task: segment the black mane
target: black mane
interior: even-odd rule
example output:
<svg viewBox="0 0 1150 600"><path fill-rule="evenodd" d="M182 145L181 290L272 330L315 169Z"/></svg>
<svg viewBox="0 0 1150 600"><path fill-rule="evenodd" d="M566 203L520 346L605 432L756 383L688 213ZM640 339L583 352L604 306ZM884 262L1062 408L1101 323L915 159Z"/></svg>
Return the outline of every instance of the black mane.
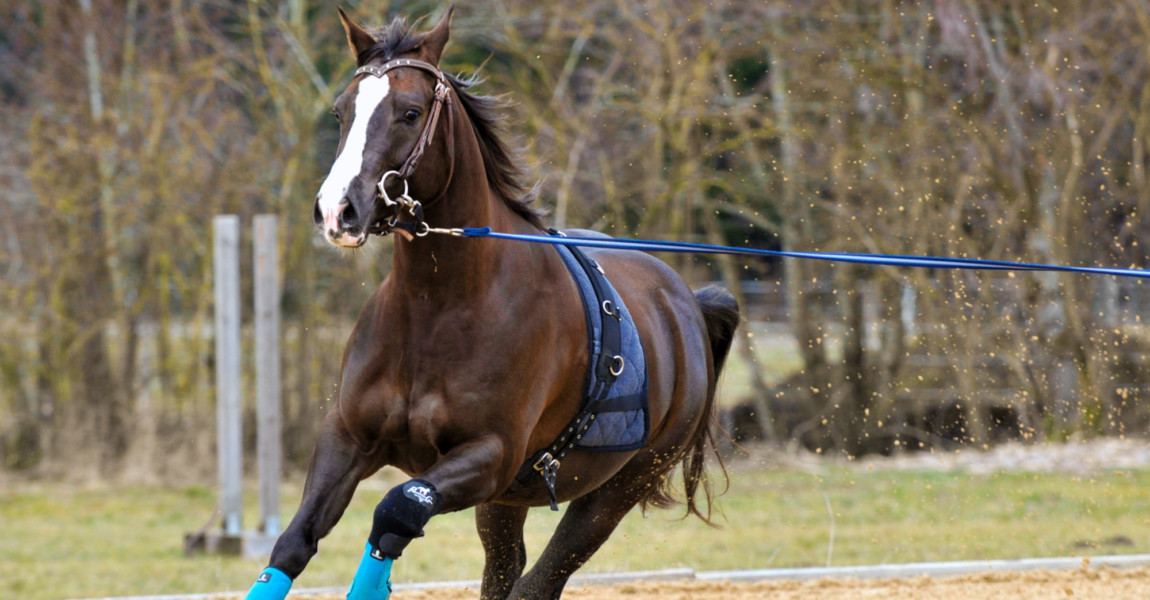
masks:
<svg viewBox="0 0 1150 600"><path fill-rule="evenodd" d="M537 195L535 187L523 183L525 172L518 153L510 149L503 139L506 132L506 119L502 111L509 104L504 98L474 94L469 88L482 81L476 76L465 78L445 73L459 101L468 116L479 144L490 187L511 209L536 227L543 229L544 210L532 205ZM417 49L425 35L415 33L405 20L397 17L390 24L370 32L376 43L358 55L357 62L361 66L374 61L386 61Z"/></svg>
<svg viewBox="0 0 1150 600"><path fill-rule="evenodd" d="M389 24L369 32L375 40L375 44L358 54L357 59L358 66L362 66L376 60L385 62L396 56L409 52L417 48L425 35L415 34L412 27L408 26L405 19L397 17Z"/></svg>

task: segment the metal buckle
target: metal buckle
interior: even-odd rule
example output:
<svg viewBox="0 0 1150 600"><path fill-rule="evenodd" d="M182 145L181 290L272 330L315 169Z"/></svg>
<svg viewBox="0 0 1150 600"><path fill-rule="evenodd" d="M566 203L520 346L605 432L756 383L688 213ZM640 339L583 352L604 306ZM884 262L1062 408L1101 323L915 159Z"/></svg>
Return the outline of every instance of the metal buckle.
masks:
<svg viewBox="0 0 1150 600"><path fill-rule="evenodd" d="M555 459L549 452L545 452L533 465L534 470L541 472L544 472L549 469L553 469L557 470L561 464L559 460Z"/></svg>
<svg viewBox="0 0 1150 600"><path fill-rule="evenodd" d="M558 511L557 495L555 490L557 479L557 472L560 465L560 461L554 458L549 452L545 452L536 462L533 467L543 478L547 488L551 510Z"/></svg>

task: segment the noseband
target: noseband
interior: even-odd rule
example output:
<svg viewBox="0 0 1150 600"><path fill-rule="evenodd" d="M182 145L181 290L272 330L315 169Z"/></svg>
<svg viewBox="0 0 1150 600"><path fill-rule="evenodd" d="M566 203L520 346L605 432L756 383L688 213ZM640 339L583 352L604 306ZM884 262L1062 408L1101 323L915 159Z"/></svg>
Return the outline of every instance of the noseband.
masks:
<svg viewBox="0 0 1150 600"><path fill-rule="evenodd" d="M403 67L416 68L432 74L436 81L432 105L424 127L410 155L398 170L390 170L384 173L377 185L378 193L377 199L382 199L387 207L395 207L395 214L387 219L386 226L381 222L372 226L370 232L380 235L388 235L391 229L397 227L421 237L427 234L428 228L423 216L423 203L408 196L408 178L413 174L432 139L443 108L447 105L448 125L447 137L449 172L442 192L427 204L432 203L446 194L454 173L454 117L451 105L450 85L445 74L435 66L427 62L414 59L395 59L380 65L364 65L356 70L355 76L365 74L382 78L391 70ZM386 183L391 176L398 177L403 183L403 193L393 200L386 191ZM416 222L410 225L399 220L404 209Z"/></svg>

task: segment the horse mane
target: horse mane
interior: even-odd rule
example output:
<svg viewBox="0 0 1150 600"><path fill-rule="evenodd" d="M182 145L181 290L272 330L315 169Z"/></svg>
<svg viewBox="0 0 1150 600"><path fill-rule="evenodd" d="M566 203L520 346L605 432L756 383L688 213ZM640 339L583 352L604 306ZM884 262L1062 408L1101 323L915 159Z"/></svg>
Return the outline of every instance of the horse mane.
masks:
<svg viewBox="0 0 1150 600"><path fill-rule="evenodd" d="M533 205L537 195L537 186L528 186L523 180L526 174L519 153L510 149L504 139L507 120L503 111L509 104L505 96L486 96L476 94L469 89L482 81L476 73L467 78L445 73L447 78L470 121L481 151L489 186L511 210L539 229L545 228L543 221L546 211ZM377 42L357 55L357 62L361 66L377 60L385 62L395 57L416 50L426 34L416 34L403 18L397 16L390 24L369 32Z"/></svg>

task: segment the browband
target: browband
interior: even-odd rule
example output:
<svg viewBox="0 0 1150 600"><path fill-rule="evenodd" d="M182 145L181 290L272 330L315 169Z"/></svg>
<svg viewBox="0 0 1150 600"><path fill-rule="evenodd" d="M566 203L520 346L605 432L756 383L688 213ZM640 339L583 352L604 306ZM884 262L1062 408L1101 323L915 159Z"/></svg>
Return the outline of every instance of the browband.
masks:
<svg viewBox="0 0 1150 600"><path fill-rule="evenodd" d="M435 66L427 62L415 59L395 59L380 65L373 65L371 64L360 67L355 71L355 76L362 74L368 74L373 76L382 78L387 72L395 68L402 67L411 67L420 69L428 72L432 74L441 82L447 84L446 76Z"/></svg>

